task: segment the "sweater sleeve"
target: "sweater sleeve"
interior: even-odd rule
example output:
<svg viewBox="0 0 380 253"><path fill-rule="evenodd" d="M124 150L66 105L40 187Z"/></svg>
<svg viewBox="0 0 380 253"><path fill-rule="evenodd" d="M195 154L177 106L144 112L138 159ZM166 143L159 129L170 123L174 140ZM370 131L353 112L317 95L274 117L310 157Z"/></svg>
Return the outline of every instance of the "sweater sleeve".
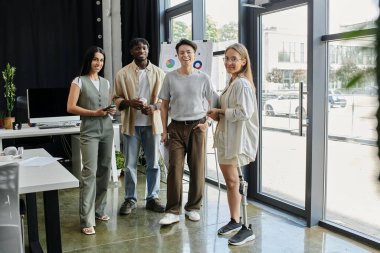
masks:
<svg viewBox="0 0 380 253"><path fill-rule="evenodd" d="M250 119L254 111L254 95L252 89L248 81L244 81L243 82L241 78L234 86L234 90L233 90L229 99L228 106L225 111L226 120L234 122L235 121L242 121Z"/></svg>

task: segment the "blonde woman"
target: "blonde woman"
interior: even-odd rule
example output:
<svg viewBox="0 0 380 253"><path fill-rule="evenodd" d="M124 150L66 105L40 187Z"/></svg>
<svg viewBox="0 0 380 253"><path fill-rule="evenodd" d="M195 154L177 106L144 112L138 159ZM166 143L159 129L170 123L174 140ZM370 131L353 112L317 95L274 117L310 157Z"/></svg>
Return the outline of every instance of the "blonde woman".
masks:
<svg viewBox="0 0 380 253"><path fill-rule="evenodd" d="M230 222L218 230L218 234L225 235L238 231L233 237L229 239L229 244L236 245L241 245L256 238L251 229L247 227L247 224L242 224L240 220L240 212L241 196L239 192L239 172L238 167L249 164L251 162L255 161L258 143L258 114L256 98L251 69L250 59L247 50L244 45L237 43L228 47L225 51L225 56L224 61L225 67L230 76L229 81L219 99L220 108L214 108L210 110L207 115L218 122L214 138L214 145L217 149L218 161L227 186L227 192L228 202L231 218Z"/></svg>

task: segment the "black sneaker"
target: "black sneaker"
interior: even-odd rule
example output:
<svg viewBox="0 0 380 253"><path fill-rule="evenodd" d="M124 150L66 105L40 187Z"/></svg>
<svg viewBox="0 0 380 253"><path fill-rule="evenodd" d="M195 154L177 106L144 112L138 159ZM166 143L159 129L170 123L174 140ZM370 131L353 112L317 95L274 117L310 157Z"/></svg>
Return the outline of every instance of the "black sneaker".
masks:
<svg viewBox="0 0 380 253"><path fill-rule="evenodd" d="M250 225L248 229L245 225L242 225L242 227L239 232L229 239L228 243L235 246L238 246L255 239L255 236L252 230Z"/></svg>
<svg viewBox="0 0 380 253"><path fill-rule="evenodd" d="M227 225L226 225L222 227L218 230L218 234L221 235L226 235L239 230L242 226L241 222L239 220L238 224L232 217L230 221Z"/></svg>
<svg viewBox="0 0 380 253"><path fill-rule="evenodd" d="M151 199L146 202L146 209L149 210L160 213L163 213L165 210L165 206L161 204L160 200L157 198L155 199Z"/></svg>
<svg viewBox="0 0 380 253"><path fill-rule="evenodd" d="M119 210L119 214L122 215L126 215L130 214L133 209L136 209L137 206L135 202L129 199L127 200L125 200L123 204L121 206Z"/></svg>

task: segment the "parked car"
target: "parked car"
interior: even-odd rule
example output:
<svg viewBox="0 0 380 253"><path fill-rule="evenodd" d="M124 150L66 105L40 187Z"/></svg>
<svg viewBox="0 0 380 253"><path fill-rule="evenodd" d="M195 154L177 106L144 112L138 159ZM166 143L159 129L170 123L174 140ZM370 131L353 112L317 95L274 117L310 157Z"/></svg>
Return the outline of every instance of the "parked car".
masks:
<svg viewBox="0 0 380 253"><path fill-rule="evenodd" d="M367 94L371 96L377 96L378 94L378 86L372 85L368 86L366 86L365 89L365 94Z"/></svg>
<svg viewBox="0 0 380 253"><path fill-rule="evenodd" d="M275 99L280 95L273 93L263 93L262 96L262 108L264 108L264 106L267 100L271 99Z"/></svg>
<svg viewBox="0 0 380 253"><path fill-rule="evenodd" d="M290 93L285 93L281 95L274 99L269 99L265 102L264 107L265 114L268 116L283 115L297 116L295 117L299 118L302 109L302 117L306 119L306 115L307 111L306 110L307 106L306 95L303 95L303 104L301 108L300 109L299 102L299 94L295 92L288 92Z"/></svg>
<svg viewBox="0 0 380 253"><path fill-rule="evenodd" d="M328 99L329 105L331 108L336 107L346 107L347 101L345 97L344 97L340 91L334 90L329 90L328 93Z"/></svg>

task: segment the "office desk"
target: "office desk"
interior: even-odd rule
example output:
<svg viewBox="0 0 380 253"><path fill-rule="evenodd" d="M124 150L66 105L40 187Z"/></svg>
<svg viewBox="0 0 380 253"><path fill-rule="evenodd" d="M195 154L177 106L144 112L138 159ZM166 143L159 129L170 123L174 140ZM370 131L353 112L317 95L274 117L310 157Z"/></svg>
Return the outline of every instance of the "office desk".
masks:
<svg viewBox="0 0 380 253"><path fill-rule="evenodd" d="M40 129L37 127L30 127L24 124L21 130L10 130L0 129L0 151L4 150L3 149L2 140L5 139L11 139L31 137L49 136L60 135L74 135L80 133L80 127L59 128L45 129ZM111 161L112 168L112 172L111 174L113 182L118 182L116 163L115 150L120 150L120 143L119 124L113 124L114 130L114 143L112 151L113 156L112 157L112 163ZM80 157L80 154L72 154L73 157ZM72 151L78 151L79 147L77 148L73 148Z"/></svg>
<svg viewBox="0 0 380 253"><path fill-rule="evenodd" d="M58 135L75 134L79 134L80 128L81 127L60 128L44 129L40 129L37 127L31 127L24 125L23 125L22 129L18 130L10 130L0 129L0 150L3 150L2 140L5 139L9 139L24 138L29 137L50 136Z"/></svg>
<svg viewBox="0 0 380 253"><path fill-rule="evenodd" d="M46 234L47 252L58 253L62 252L60 222L59 205L58 190L79 187L79 181L65 168L58 162L54 162L44 166L34 167L21 165L19 173L19 194L26 194L29 247L30 252L43 252L39 241L38 228L36 193L43 192L45 224ZM50 157L49 153L43 149L32 149L30 150L25 150L22 159L26 159L38 156Z"/></svg>

